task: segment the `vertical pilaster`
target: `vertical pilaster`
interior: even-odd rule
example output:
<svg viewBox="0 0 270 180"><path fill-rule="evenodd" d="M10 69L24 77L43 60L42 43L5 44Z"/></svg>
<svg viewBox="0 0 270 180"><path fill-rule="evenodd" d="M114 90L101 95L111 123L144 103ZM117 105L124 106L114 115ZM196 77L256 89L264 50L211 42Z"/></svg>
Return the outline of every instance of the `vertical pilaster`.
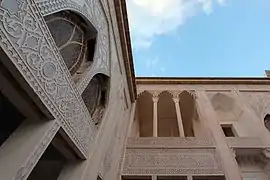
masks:
<svg viewBox="0 0 270 180"><path fill-rule="evenodd" d="M175 106L177 118L178 126L180 137L185 137L183 125L181 114L181 112L179 104L179 98L180 97L177 96L173 97L173 99Z"/></svg>
<svg viewBox="0 0 270 180"><path fill-rule="evenodd" d="M152 178L152 180L157 180L157 176L155 175L153 175Z"/></svg>
<svg viewBox="0 0 270 180"><path fill-rule="evenodd" d="M218 152L222 162L224 171L225 173L226 179L231 180L241 180L241 174L239 170L238 165L233 155L231 150L227 144L226 140L224 135L213 107L210 101L205 92L206 91L198 91L196 92L197 96L196 101L198 110L200 114L204 116L201 120L205 121L210 130L212 134L213 139L215 140L216 148Z"/></svg>
<svg viewBox="0 0 270 180"><path fill-rule="evenodd" d="M159 98L158 96L154 96L152 97L153 105L153 137L158 137L158 118L157 105Z"/></svg>
<svg viewBox="0 0 270 180"><path fill-rule="evenodd" d="M1 179L10 180L18 179L23 180L27 179L27 178L49 144L59 129L60 126L57 124L57 120L50 121L46 122L30 123L26 120L10 137L0 148L0 171Z"/></svg>

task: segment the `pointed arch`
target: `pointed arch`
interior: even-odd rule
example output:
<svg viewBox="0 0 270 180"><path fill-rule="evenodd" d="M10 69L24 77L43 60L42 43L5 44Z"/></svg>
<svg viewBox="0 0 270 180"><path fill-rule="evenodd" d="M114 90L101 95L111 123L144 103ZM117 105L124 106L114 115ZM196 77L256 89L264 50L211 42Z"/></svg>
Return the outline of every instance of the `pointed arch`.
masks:
<svg viewBox="0 0 270 180"><path fill-rule="evenodd" d="M182 120L185 134L186 137L194 137L194 119L197 118L197 113L194 96L188 91L182 91L179 95L179 105L180 107Z"/></svg>
<svg viewBox="0 0 270 180"><path fill-rule="evenodd" d="M141 95L142 95L146 93L150 95L151 97L152 95L149 91L145 90L144 90L140 92L139 92L137 96L138 99Z"/></svg>
<svg viewBox="0 0 270 180"><path fill-rule="evenodd" d="M238 105L235 99L226 94L218 92L219 93L215 93L211 98L211 102L214 109L218 116L219 121L238 121L243 113L243 112L242 108Z"/></svg>
<svg viewBox="0 0 270 180"><path fill-rule="evenodd" d="M109 91L109 77L103 74L96 74L91 80L90 82L82 94L82 98L88 110L94 121L96 126L100 126L104 113L107 102Z"/></svg>
<svg viewBox="0 0 270 180"><path fill-rule="evenodd" d="M173 100L173 94L168 91L163 91L163 92L159 94L159 99L157 107L158 117L158 136L163 137L180 137L179 132L175 107Z"/></svg>
<svg viewBox="0 0 270 180"><path fill-rule="evenodd" d="M136 113L134 121L137 121L139 128L139 136L142 137L152 137L153 135L153 108L152 95L151 93L147 91L142 91L144 92L140 93L138 98L137 101Z"/></svg>

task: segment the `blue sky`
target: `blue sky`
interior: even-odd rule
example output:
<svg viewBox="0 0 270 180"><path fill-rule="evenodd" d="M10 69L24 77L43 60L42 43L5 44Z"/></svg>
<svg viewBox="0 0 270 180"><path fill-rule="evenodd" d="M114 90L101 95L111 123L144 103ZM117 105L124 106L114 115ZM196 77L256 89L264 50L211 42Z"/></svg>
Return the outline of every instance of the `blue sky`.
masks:
<svg viewBox="0 0 270 180"><path fill-rule="evenodd" d="M211 76L222 77L257 77L264 76L264 69L270 69L270 0L127 0L129 18L132 42L133 55L135 67L136 76L157 76L196 77L200 76L207 77Z"/></svg>

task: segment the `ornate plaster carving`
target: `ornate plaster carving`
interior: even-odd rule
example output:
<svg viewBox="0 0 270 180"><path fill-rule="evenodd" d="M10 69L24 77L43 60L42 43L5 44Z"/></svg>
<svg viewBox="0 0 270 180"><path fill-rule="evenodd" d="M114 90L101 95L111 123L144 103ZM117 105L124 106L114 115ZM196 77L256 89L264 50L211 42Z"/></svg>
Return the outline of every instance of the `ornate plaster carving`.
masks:
<svg viewBox="0 0 270 180"><path fill-rule="evenodd" d="M6 8L2 6L0 8L0 45L15 66L39 97L44 104L51 112L55 118L60 120L63 128L71 138L83 157L87 157L90 145L94 141L95 133L95 128L90 116L81 98L72 83L70 74L50 34L46 24L34 0L21 1L9 0L18 5L18 11L12 13Z"/></svg>
<svg viewBox="0 0 270 180"><path fill-rule="evenodd" d="M196 148L200 148L204 147L213 148L215 147L212 141L213 140L205 139L200 139L192 137L180 138L168 137L160 137L156 138L152 137L146 137L144 138L128 138L127 143L127 148Z"/></svg>
<svg viewBox="0 0 270 180"><path fill-rule="evenodd" d="M264 118L266 114L270 113L270 93L268 92L240 92L239 95L242 95L248 104L248 106L252 108L255 112L257 115L261 120L263 123Z"/></svg>
<svg viewBox="0 0 270 180"><path fill-rule="evenodd" d="M223 171L220 163L217 157L215 149L127 149L125 154L124 167L122 173L123 175L138 174L199 174L218 174L222 175Z"/></svg>
<svg viewBox="0 0 270 180"><path fill-rule="evenodd" d="M98 33L97 38L96 51L94 55L94 59L93 63L87 70L87 72L84 78L78 81L78 89L81 94L90 81L93 76L98 73L103 73L110 77L110 53L109 48L110 50L109 29L109 23L106 16L102 5L100 1L94 0L87 0L83 3L78 3L77 1L67 0L44 0L46 1L37 2L38 6L41 10L42 15L44 16L65 10L71 10L81 15L91 23L97 29Z"/></svg>

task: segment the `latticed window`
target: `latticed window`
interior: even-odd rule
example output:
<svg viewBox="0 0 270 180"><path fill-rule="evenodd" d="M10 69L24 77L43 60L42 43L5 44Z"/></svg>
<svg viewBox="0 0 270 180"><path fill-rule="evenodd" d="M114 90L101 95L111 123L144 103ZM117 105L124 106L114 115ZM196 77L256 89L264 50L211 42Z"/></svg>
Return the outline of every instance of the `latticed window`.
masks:
<svg viewBox="0 0 270 180"><path fill-rule="evenodd" d="M84 20L75 14L67 11L63 12L60 12L46 17L46 22L58 48L72 76L76 73L81 74L91 63L93 59L95 48L96 39L95 41L96 31L92 27L88 26Z"/></svg>
<svg viewBox="0 0 270 180"><path fill-rule="evenodd" d="M269 132L270 130L270 114L267 114L264 119L264 122L265 126L268 130Z"/></svg>
<svg viewBox="0 0 270 180"><path fill-rule="evenodd" d="M82 94L82 97L85 103L87 108L93 119L96 125L100 125L100 122L103 116L106 103L107 99L108 85L109 81L107 76L100 74L98 74L93 77L88 85Z"/></svg>

